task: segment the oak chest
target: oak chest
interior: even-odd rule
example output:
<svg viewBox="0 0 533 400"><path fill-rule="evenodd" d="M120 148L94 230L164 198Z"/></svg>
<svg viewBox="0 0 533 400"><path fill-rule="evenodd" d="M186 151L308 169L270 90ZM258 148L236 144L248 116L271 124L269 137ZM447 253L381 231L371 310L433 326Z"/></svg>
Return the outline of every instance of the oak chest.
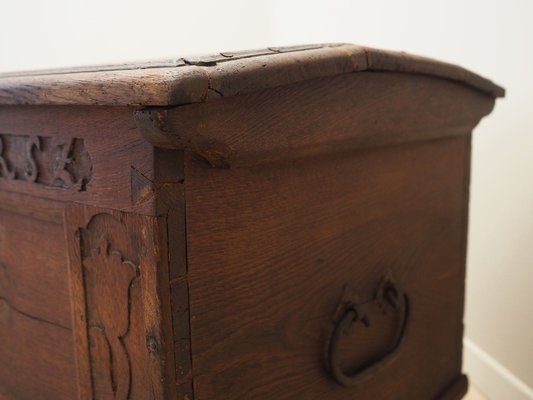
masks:
<svg viewBox="0 0 533 400"><path fill-rule="evenodd" d="M414 56L342 44L269 49L150 63L4 75L0 79L0 399L188 400L377 399L411 400L458 399L466 392L466 379L460 372L471 131L504 92L502 88L462 68Z"/></svg>

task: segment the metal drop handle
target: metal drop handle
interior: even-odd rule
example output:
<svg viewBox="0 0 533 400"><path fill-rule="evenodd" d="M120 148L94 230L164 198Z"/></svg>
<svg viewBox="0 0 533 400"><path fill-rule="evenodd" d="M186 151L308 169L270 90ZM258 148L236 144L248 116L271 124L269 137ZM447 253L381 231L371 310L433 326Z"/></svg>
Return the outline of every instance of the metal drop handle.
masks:
<svg viewBox="0 0 533 400"><path fill-rule="evenodd" d="M409 301L407 295L393 282L391 277L387 275L378 288L374 300L383 302L385 306L390 307L396 316L396 330L390 345L386 351L374 359L370 360L354 371L346 372L341 365L341 357L340 344L346 331L355 329L357 324L368 327L372 316L367 315L359 305L351 302L345 303L344 307L335 323L328 342L326 358L327 367L331 376L335 381L344 386L354 386L370 378L391 363L396 356L403 342L408 324L409 312Z"/></svg>

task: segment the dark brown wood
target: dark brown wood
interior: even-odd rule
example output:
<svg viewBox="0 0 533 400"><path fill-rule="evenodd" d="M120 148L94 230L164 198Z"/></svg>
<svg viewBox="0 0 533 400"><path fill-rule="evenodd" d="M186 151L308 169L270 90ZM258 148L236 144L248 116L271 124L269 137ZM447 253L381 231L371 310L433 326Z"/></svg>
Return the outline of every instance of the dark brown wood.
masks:
<svg viewBox="0 0 533 400"><path fill-rule="evenodd" d="M222 97L227 97L316 78L363 71L409 72L443 78L458 82L495 97L504 96L504 89L469 71L457 66L405 53L385 51L348 44L325 44L283 48L271 48L249 52L225 53L195 58L181 58L156 62L35 72L0 75L0 104L25 104L130 105L155 106L177 105L208 101Z"/></svg>
<svg viewBox="0 0 533 400"><path fill-rule="evenodd" d="M184 184L184 155L182 151L162 149L156 149L155 166L157 180L154 185L157 189L155 191L155 206L157 214L165 217L166 223L166 232L169 269L168 280L170 287L170 299L172 318L170 322L174 335L173 340L174 346L168 346L173 352L176 382L179 398L187 399L193 399L193 383L191 349L189 302L189 286L187 276L186 243L185 205Z"/></svg>
<svg viewBox="0 0 533 400"><path fill-rule="evenodd" d="M464 217L465 175L469 172L464 163L469 147L467 136L439 141L378 148L340 157L307 160L295 166L272 166L254 169L209 169L200 161L186 163L188 252L193 362L195 374L195 399L215 399L222 390L223 398L288 399L298 397L308 399L431 399L459 373L462 324L457 315L462 306L463 232L467 223ZM322 359L326 342L334 321L334 312L347 284L355 287L362 302L372 298L375 287L389 269L410 298L411 315L404 344L394 363L360 386L345 388L332 381L325 372ZM395 326L381 320L375 309L370 316L371 328L346 339L349 365L370 359L389 345Z"/></svg>
<svg viewBox="0 0 533 400"><path fill-rule="evenodd" d="M79 191L84 191L91 178L92 166L92 161L84 146L83 139L71 138L64 139L53 137L6 135L0 135L0 178L11 180L17 180L49 186L65 188L74 188Z"/></svg>
<svg viewBox="0 0 533 400"><path fill-rule="evenodd" d="M0 76L0 399L115 400L332 399L459 400L467 390L467 380L461 372L461 357L471 132L504 89L462 68L414 56L344 44L329 44L267 49L152 62Z"/></svg>
<svg viewBox="0 0 533 400"><path fill-rule="evenodd" d="M317 79L299 84L294 84L205 104L196 104L171 108L147 108L135 112L135 121L145 138L156 146L188 150L197 153L214 166L223 168L270 162L276 162L320 155L351 151L357 148L387 145L459 135L470 132L483 116L490 112L494 104L494 99L469 88L443 80L410 74L361 72L361 73Z"/></svg>
<svg viewBox="0 0 533 400"><path fill-rule="evenodd" d="M452 382L449 387L448 387L438 396L436 400L454 400L462 398L466 394L468 390L468 378L464 375L460 375L457 379Z"/></svg>
<svg viewBox="0 0 533 400"><path fill-rule="evenodd" d="M68 279L68 262L65 250L67 245L63 232L61 207L47 201L1 192L0 199L0 399L52 398L59 399L71 399L76 397L76 379L70 305L70 293Z"/></svg>
<svg viewBox="0 0 533 400"><path fill-rule="evenodd" d="M0 190L27 194L59 201L80 202L106 208L137 212L154 215L154 207L151 200L152 192L143 183L154 181L153 147L142 138L132 119L133 110L126 107L64 107L52 106L30 107L0 107L0 135L20 144L18 149L5 147L0 156L7 161L9 167L17 169L18 173L15 179L5 177L0 165ZM55 168L53 164L61 164L63 160L55 157L62 154L53 148L46 152L44 159L38 156L33 146L30 156L26 150L26 145L42 137L59 145L76 140L84 146L83 158L67 156L77 161L69 161L66 169ZM53 178L54 168L68 181L70 174L67 169L73 166L80 166L80 172L73 176L80 182L66 186L61 179ZM37 171L37 182L33 183L24 176L23 165L31 166L34 159L38 167L45 166Z"/></svg>
<svg viewBox="0 0 533 400"><path fill-rule="evenodd" d="M170 332L165 332L162 314L163 309L169 312L161 303L161 294L168 290L168 267L161 263L161 254L160 235L157 217L138 216L80 206L69 206L67 210L65 227L70 249L70 273L74 327L75 331L80 398L111 399L161 399L175 396L174 382L168 382L166 343L171 339Z"/></svg>

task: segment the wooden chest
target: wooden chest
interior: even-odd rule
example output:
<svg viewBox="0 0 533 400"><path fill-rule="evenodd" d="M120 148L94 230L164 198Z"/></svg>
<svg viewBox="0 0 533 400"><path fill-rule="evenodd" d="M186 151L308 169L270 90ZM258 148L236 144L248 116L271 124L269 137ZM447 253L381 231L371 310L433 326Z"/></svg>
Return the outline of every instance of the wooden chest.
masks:
<svg viewBox="0 0 533 400"><path fill-rule="evenodd" d="M313 400L384 399L405 400L460 399L466 390L467 380L460 372L471 131L504 92L502 88L459 67L409 55L342 44L260 50L138 64L6 75L0 77L0 399L189 400Z"/></svg>

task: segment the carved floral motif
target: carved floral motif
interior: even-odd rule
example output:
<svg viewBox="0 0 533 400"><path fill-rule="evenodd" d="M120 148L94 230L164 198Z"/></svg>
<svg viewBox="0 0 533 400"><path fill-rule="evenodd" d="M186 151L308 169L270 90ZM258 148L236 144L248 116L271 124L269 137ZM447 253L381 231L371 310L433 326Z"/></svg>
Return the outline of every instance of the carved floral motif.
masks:
<svg viewBox="0 0 533 400"><path fill-rule="evenodd" d="M97 398L120 400L125 400L129 397L131 374L131 368L129 354L123 339L129 331L130 325L130 287L137 275L137 268L131 261L124 261L119 251L110 251L107 239L103 239L98 249L91 249L91 255L83 260L85 275L91 286L92 296L92 317L88 329L91 359L98 359L98 365L100 369L99 380L94 382Z"/></svg>
<svg viewBox="0 0 533 400"><path fill-rule="evenodd" d="M9 167L7 163L7 161L4 155L4 150L3 139L1 135L0 136L0 177L5 177L9 179L13 179L14 177L14 171L12 171Z"/></svg>
<svg viewBox="0 0 533 400"><path fill-rule="evenodd" d="M21 136L0 134L0 179L34 182L48 186L64 188L76 188L81 191L86 190L86 185L91 180L92 166L90 157L86 150L82 139L33 136Z"/></svg>
<svg viewBox="0 0 533 400"><path fill-rule="evenodd" d="M156 247L153 217L102 209L72 203L65 210L66 229L70 239L79 245L70 246L69 271L77 366L78 370L80 400L122 400L171 398L166 394L165 377L165 360L162 351L162 336L159 316L160 304L156 293L157 261L154 251Z"/></svg>

